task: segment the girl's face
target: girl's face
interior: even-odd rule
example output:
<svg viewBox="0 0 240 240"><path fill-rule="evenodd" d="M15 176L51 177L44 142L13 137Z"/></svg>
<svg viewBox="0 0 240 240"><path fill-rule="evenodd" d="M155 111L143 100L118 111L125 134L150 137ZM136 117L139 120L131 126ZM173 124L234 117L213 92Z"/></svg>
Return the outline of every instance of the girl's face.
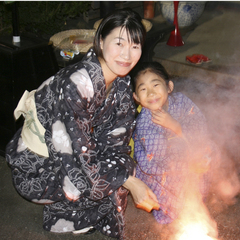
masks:
<svg viewBox="0 0 240 240"><path fill-rule="evenodd" d="M156 74L151 72L152 71L148 71L143 74L140 74L137 80L135 92L133 95L136 101L137 101L144 107L149 109L153 111L163 108L167 110L166 107L168 103L168 94L172 92L174 86L172 81L169 81L169 85L167 86L165 82L161 77Z"/></svg>
<svg viewBox="0 0 240 240"><path fill-rule="evenodd" d="M136 64L140 58L142 51L141 44L136 44L132 42L129 42L127 34L126 29L122 29L119 27L113 30L104 40L101 40L100 44L104 61L103 66L103 72L106 79L109 75L115 79L118 76L126 76L132 69Z"/></svg>

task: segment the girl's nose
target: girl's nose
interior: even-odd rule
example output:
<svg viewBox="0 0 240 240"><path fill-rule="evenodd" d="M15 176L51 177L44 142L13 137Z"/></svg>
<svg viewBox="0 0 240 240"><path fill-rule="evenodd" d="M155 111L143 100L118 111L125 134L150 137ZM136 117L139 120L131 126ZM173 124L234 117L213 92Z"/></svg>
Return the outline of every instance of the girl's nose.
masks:
<svg viewBox="0 0 240 240"><path fill-rule="evenodd" d="M153 89L148 89L147 92L148 96L151 96L155 94L153 93L155 93Z"/></svg>

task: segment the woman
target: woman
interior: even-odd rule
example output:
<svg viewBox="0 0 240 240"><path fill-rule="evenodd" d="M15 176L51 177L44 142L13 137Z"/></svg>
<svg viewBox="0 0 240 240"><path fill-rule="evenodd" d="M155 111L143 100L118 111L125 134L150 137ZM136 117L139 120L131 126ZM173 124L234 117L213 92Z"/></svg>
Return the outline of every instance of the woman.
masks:
<svg viewBox="0 0 240 240"><path fill-rule="evenodd" d="M45 81L37 90L30 93L25 92L14 113L17 119L24 112L25 121L23 128L18 131L8 145L6 151L6 159L11 167L14 184L18 192L25 198L31 201L45 204L43 226L45 230L56 232L66 232L83 233L93 228L111 237L124 238L124 212L126 207L128 190L130 191L137 207L149 210L159 208L156 197L146 185L134 176L135 168L133 161L129 155L130 149L128 144L135 125L135 109L128 74L136 64L140 58L146 34L139 15L131 10L119 10L103 19L96 33L93 46L88 52L82 61L59 71L56 75Z"/></svg>

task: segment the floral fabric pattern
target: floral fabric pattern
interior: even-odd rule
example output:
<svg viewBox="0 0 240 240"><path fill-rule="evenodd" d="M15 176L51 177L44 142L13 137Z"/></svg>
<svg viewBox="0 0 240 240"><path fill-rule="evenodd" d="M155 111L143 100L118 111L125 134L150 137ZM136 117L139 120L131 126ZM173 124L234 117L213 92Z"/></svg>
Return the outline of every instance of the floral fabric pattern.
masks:
<svg viewBox="0 0 240 240"><path fill-rule="evenodd" d="M117 238L124 238L124 212L126 207L128 191L122 187L129 175L133 175L135 167L133 160L129 155L131 149L128 145L135 125L135 106L133 102L129 76L116 78L112 85L112 89L106 99L106 86L100 64L93 50L91 48L82 61L61 70L55 75L45 81L36 91L35 98L38 119L46 130L45 139L49 154L49 158L38 155L26 148L21 138L21 130L20 128L8 145L6 151L6 159L11 166L14 185L19 193L25 198L31 201L41 203L52 203L44 206L43 221L44 229L55 232L68 232L92 226L106 235Z"/></svg>

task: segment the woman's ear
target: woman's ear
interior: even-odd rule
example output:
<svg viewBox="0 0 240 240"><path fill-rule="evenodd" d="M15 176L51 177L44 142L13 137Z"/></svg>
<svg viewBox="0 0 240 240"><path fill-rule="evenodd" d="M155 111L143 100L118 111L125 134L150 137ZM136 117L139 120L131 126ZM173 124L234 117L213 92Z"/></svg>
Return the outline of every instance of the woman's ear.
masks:
<svg viewBox="0 0 240 240"><path fill-rule="evenodd" d="M101 51L103 48L103 41L101 36L100 38L100 45Z"/></svg>
<svg viewBox="0 0 240 240"><path fill-rule="evenodd" d="M168 84L168 90L169 88L168 93L171 93L173 91L174 87L174 83L170 80Z"/></svg>

